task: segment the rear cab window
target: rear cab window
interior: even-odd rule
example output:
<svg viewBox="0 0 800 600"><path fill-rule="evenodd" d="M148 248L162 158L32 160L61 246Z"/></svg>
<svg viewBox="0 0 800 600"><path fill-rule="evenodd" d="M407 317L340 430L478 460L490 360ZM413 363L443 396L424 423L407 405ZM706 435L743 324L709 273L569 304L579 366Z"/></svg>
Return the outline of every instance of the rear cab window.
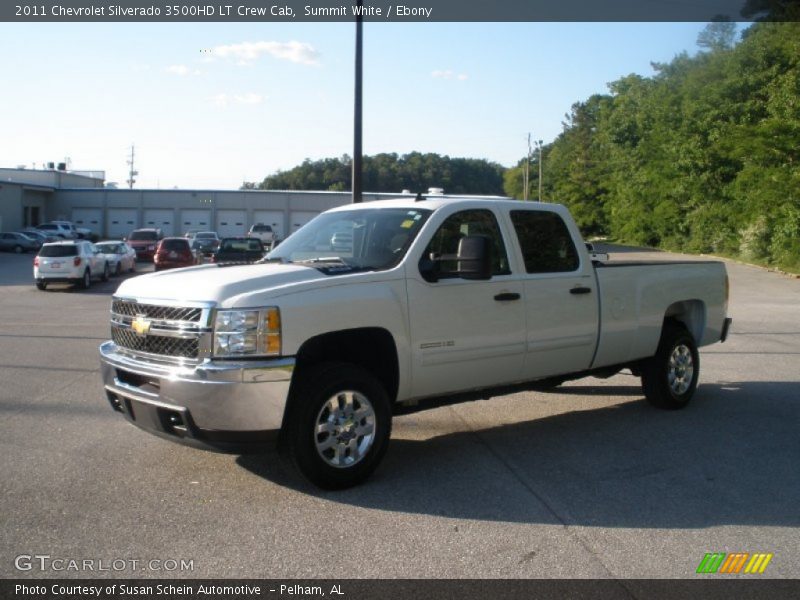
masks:
<svg viewBox="0 0 800 600"><path fill-rule="evenodd" d="M526 272L531 274L574 272L580 267L580 259L569 231L561 216L554 212L539 210L511 210L510 216L522 253Z"/></svg>

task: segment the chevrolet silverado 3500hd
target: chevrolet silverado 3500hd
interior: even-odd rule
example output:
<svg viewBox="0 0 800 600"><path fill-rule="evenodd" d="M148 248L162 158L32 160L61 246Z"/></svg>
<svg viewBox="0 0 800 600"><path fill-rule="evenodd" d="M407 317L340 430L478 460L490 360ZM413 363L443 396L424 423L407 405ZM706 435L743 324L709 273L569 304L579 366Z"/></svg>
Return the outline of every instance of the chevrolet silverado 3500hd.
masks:
<svg viewBox="0 0 800 600"><path fill-rule="evenodd" d="M301 472L318 487L343 488L363 481L377 466L388 447L394 406L442 396L485 397L511 390L551 386L586 375L609 376L626 367L641 377L644 395L656 408L682 409L694 395L699 373L698 347L725 340L731 320L727 318L728 280L723 262L600 262L588 250L566 208L558 205L501 200L440 198L380 201L340 207L323 213L291 236L259 263L248 265L207 265L137 277L123 282L111 302L111 340L99 346L105 391L111 406L140 428L169 439L209 449L243 451L279 437ZM332 248L332 239L349 240Z"/></svg>

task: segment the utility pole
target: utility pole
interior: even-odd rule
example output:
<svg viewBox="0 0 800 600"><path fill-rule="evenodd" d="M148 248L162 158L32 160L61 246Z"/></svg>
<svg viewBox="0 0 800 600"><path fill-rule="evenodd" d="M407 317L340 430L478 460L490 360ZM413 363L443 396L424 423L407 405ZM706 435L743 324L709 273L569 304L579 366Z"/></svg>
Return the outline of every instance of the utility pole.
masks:
<svg viewBox="0 0 800 600"><path fill-rule="evenodd" d="M532 155L531 140L531 136L530 131L527 136L527 152L525 166L523 173L523 200L526 201L528 200L529 192L529 179L530 163Z"/></svg>
<svg viewBox="0 0 800 600"><path fill-rule="evenodd" d="M363 80L363 19L362 14L363 0L358 0L357 4L358 10L356 17L355 69L354 120L353 154L352 163L352 203L362 203L362 102Z"/></svg>
<svg viewBox="0 0 800 600"><path fill-rule="evenodd" d="M539 158L539 171L538 192L538 196L539 202L542 202L542 178L543 156L543 140L538 140Z"/></svg>
<svg viewBox="0 0 800 600"><path fill-rule="evenodd" d="M126 161L129 166L129 177L125 182L128 183L130 189L132 189L135 182L136 182L135 178L138 174L138 171L135 170L134 160L135 156L135 146L131 145L130 158Z"/></svg>

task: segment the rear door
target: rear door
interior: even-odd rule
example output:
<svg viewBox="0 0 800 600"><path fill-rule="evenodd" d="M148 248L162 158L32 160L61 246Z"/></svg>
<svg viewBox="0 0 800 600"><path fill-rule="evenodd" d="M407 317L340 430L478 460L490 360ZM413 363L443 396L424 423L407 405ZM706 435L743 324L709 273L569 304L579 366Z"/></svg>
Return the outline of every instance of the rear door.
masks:
<svg viewBox="0 0 800 600"><path fill-rule="evenodd" d="M460 238L467 235L486 235L493 241L493 274L490 280L468 280L452 276L440 278L437 282L426 281L420 273L418 264L411 262L407 274L412 350L412 395L416 397L430 396L453 391L475 389L520 380L525 352L525 308L519 275L512 273L508 248L508 234L502 229L494 209L469 209L455 212L446 218L427 242L424 250L415 260L425 259L431 254L455 254Z"/></svg>
<svg viewBox="0 0 800 600"><path fill-rule="evenodd" d="M509 217L519 245L524 272L521 276L524 288L527 329L526 351L523 371L526 379L531 379L581 371L589 368L596 348L599 325L599 300L596 280L588 253L579 251L574 240L580 238L577 228L572 221L554 207L534 210L529 209L509 210Z"/></svg>

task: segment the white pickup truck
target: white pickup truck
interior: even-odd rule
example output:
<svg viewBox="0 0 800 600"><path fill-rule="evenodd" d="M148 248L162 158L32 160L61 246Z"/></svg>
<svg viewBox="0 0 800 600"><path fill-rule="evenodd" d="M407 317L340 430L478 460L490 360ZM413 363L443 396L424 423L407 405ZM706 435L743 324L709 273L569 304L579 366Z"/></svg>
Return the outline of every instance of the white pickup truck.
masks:
<svg viewBox="0 0 800 600"><path fill-rule="evenodd" d="M204 448L242 452L279 438L304 476L320 487L343 488L364 480L377 466L388 447L392 415L398 406L451 395L466 399L546 386L589 375L607 377L626 367L642 379L644 396L657 408L682 409L694 394L699 374L698 347L725 340L730 323L727 317L728 279L723 262L601 263L589 252L566 208L558 205L499 200L439 198L381 201L345 206L325 212L285 240L260 263L248 265L207 265L137 277L121 284L111 303L111 340L100 346L103 381L110 405L135 425L163 437Z"/></svg>

